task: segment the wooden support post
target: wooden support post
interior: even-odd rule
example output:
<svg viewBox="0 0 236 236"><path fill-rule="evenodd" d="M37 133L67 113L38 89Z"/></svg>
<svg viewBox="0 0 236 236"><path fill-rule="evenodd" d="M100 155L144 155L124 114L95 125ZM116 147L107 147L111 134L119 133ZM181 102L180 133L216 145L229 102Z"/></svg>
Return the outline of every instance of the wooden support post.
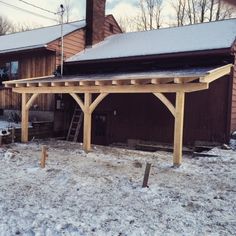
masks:
<svg viewBox="0 0 236 236"><path fill-rule="evenodd" d="M91 149L91 128L92 116L91 118L92 113L90 111L90 106L92 102L92 94L90 93L85 93L84 98L84 123L83 140L83 147L86 152L89 152Z"/></svg>
<svg viewBox="0 0 236 236"><path fill-rule="evenodd" d="M46 146L42 146L41 159L40 164L41 168L45 168L46 164L46 160L48 156L47 151L47 147Z"/></svg>
<svg viewBox="0 0 236 236"><path fill-rule="evenodd" d="M28 112L29 110L27 108L27 95L28 94L24 93L22 95L22 110L21 127L21 141L24 142L28 142L28 119L29 121Z"/></svg>
<svg viewBox="0 0 236 236"><path fill-rule="evenodd" d="M143 185L142 186L143 188L148 187L148 182L151 166L151 164L150 163L146 163L145 174L144 173Z"/></svg>
<svg viewBox="0 0 236 236"><path fill-rule="evenodd" d="M184 114L184 109L185 97L185 93L183 92L177 92L176 95L176 110L175 119L174 138L174 146L173 165L176 166L180 166L182 162L182 155L183 137L183 132Z"/></svg>

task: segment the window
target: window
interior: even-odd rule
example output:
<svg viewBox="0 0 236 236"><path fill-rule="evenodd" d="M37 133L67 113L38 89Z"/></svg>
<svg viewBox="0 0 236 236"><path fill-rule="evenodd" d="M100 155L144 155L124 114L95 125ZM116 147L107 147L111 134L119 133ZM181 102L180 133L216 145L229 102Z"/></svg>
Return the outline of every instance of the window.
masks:
<svg viewBox="0 0 236 236"><path fill-rule="evenodd" d="M109 29L111 33L114 33L114 26L111 24L109 24Z"/></svg>
<svg viewBox="0 0 236 236"><path fill-rule="evenodd" d="M12 62L1 63L0 66L0 85L1 85L3 81L12 80L18 79L19 69L19 62L17 61L10 61Z"/></svg>

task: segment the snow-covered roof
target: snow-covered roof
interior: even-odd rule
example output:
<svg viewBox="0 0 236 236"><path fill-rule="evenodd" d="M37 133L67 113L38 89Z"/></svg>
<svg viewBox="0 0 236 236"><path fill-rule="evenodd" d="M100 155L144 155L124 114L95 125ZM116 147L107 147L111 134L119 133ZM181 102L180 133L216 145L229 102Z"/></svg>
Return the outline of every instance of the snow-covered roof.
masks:
<svg viewBox="0 0 236 236"><path fill-rule="evenodd" d="M156 30L140 32L125 33L111 36L107 38L102 42L75 55L68 59L67 62L81 61L105 59L120 58L124 57L141 56L155 55L173 53L207 50L227 48L231 48L236 36L236 19L229 19L231 20L226 20L214 22L198 24L180 27L167 28Z"/></svg>
<svg viewBox="0 0 236 236"><path fill-rule="evenodd" d="M54 25L56 26L52 26L40 28L23 32L15 33L2 36L0 36L0 54L5 53L30 49L38 48L47 46L47 44L61 37L61 25ZM78 21L70 23L64 24L64 28L63 29L64 35L66 35L78 29L85 27L85 20L80 20L82 21Z"/></svg>

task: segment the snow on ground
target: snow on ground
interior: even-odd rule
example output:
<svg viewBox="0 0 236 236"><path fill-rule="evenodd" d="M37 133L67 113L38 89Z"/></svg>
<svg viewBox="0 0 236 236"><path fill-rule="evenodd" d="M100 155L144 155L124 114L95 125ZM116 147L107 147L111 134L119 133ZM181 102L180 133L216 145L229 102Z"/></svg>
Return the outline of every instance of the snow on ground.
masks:
<svg viewBox="0 0 236 236"><path fill-rule="evenodd" d="M21 126L21 125L19 122L17 125L17 123L1 120L0 121L0 130L5 129L16 127L14 128L20 128Z"/></svg>
<svg viewBox="0 0 236 236"><path fill-rule="evenodd" d="M217 149L211 151L220 157L196 157L184 156L183 165L179 168L172 168L172 159L171 154L164 152L151 153L96 146L93 152L87 154L82 151L81 145L60 141L51 140L46 142L23 144L14 144L0 148L0 235L45 235L49 236L60 235L109 235L113 236L136 235L236 235L236 152ZM42 143L49 146L47 165L45 169L39 169L39 161ZM141 188L146 161L153 163L149 183L149 188Z"/></svg>

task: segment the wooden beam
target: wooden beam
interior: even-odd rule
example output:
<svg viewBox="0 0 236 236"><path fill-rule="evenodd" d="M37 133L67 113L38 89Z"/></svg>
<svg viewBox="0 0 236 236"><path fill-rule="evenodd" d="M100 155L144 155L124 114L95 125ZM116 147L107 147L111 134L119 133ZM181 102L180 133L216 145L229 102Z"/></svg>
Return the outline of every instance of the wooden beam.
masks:
<svg viewBox="0 0 236 236"><path fill-rule="evenodd" d="M200 82L203 83L210 83L219 78L224 76L228 74L230 74L232 66L234 65L231 64L227 64L229 65L226 65L222 67L212 70L207 73L209 74L205 76L200 78Z"/></svg>
<svg viewBox="0 0 236 236"><path fill-rule="evenodd" d="M188 83L193 81L199 79L198 77L181 77L179 78L174 78L174 83Z"/></svg>
<svg viewBox="0 0 236 236"><path fill-rule="evenodd" d="M151 79L132 79L131 82L132 85L138 85L147 84L151 84Z"/></svg>
<svg viewBox="0 0 236 236"><path fill-rule="evenodd" d="M38 87L50 87L51 85L51 83L49 82L39 82L38 85Z"/></svg>
<svg viewBox="0 0 236 236"><path fill-rule="evenodd" d="M29 121L28 112L29 110L27 108L27 94L22 94L22 108L21 117L22 115L21 120L21 141L25 143L26 142L28 142L28 119Z"/></svg>
<svg viewBox="0 0 236 236"><path fill-rule="evenodd" d="M151 83L154 84L162 84L169 83L174 81L174 78L170 77L172 78L159 78L151 79Z"/></svg>
<svg viewBox="0 0 236 236"><path fill-rule="evenodd" d="M48 75L50 76L35 77L31 78L21 79L20 80L20 81L25 81L23 82L27 83L28 81L37 80L50 78L54 78L56 76L54 75ZM11 81L5 81L2 83L7 85L8 84L14 84L18 82L19 82L19 81L19 80L9 80Z"/></svg>
<svg viewBox="0 0 236 236"><path fill-rule="evenodd" d="M166 97L166 96L161 93L154 93L155 96L166 106L174 117L175 117L176 111L175 107L173 105Z"/></svg>
<svg viewBox="0 0 236 236"><path fill-rule="evenodd" d="M99 95L90 106L89 108L90 114L91 112L91 115L94 110L99 104L108 94L109 93L103 93L99 94Z"/></svg>
<svg viewBox="0 0 236 236"><path fill-rule="evenodd" d="M80 107L83 112L84 112L85 108L84 104L80 97L76 94L74 93L70 93L70 94L74 99Z"/></svg>
<svg viewBox="0 0 236 236"><path fill-rule="evenodd" d="M79 84L79 82L69 81L71 82L65 82L65 86L78 86Z"/></svg>
<svg viewBox="0 0 236 236"><path fill-rule="evenodd" d="M123 80L112 80L112 85L117 85L115 86L122 85L130 85L131 84L131 80L121 79Z"/></svg>
<svg viewBox="0 0 236 236"><path fill-rule="evenodd" d="M104 80L100 81L102 80L97 80L96 82L95 80L95 85L100 86L108 85L112 85L112 81L110 80Z"/></svg>
<svg viewBox="0 0 236 236"><path fill-rule="evenodd" d="M26 87L28 85L25 83L16 83L15 85L17 88Z"/></svg>
<svg viewBox="0 0 236 236"><path fill-rule="evenodd" d="M28 101L26 105L26 108L29 110L32 104L38 96L40 94L35 93L37 94L33 94Z"/></svg>
<svg viewBox="0 0 236 236"><path fill-rule="evenodd" d="M91 86L95 85L95 81L88 81L84 80L86 81L79 81L79 85L82 86Z"/></svg>
<svg viewBox="0 0 236 236"><path fill-rule="evenodd" d="M91 127L92 119L91 115L92 115L90 111L90 107L92 100L92 94L90 93L85 93L84 112L84 122L83 139L83 147L85 152L89 152L91 149Z"/></svg>
<svg viewBox="0 0 236 236"><path fill-rule="evenodd" d="M38 87L32 88L28 87L22 88L13 88L13 91L19 93L45 93L43 94L49 93L47 94L54 93L86 93L161 93L159 92L166 93L174 93L183 91L184 92L191 92L203 90L210 88L208 83L187 83L185 84L161 84L153 85L155 84L147 85L127 85L105 86L77 86L59 87L61 86L55 87Z"/></svg>
<svg viewBox="0 0 236 236"><path fill-rule="evenodd" d="M183 92L180 92L176 93L176 113L175 118L174 137L174 145L173 164L175 166L180 166L182 162L182 157L183 139L183 133L184 115L184 109L185 97L185 93Z"/></svg>

